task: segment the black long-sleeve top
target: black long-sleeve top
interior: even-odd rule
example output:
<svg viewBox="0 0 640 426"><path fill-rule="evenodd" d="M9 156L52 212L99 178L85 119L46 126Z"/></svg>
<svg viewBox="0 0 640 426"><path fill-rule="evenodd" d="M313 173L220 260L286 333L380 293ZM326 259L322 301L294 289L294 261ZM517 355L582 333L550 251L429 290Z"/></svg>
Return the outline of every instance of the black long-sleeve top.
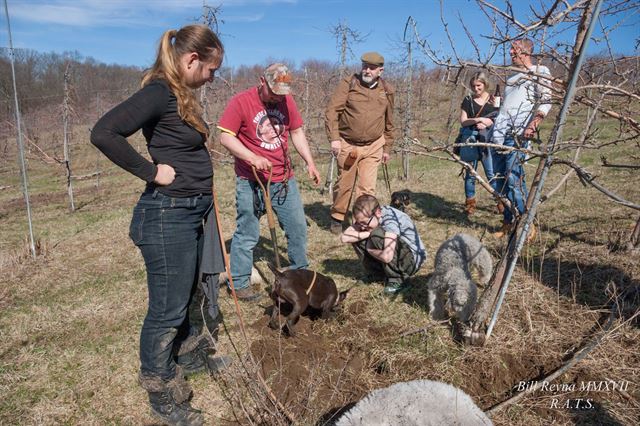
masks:
<svg viewBox="0 0 640 426"><path fill-rule="evenodd" d="M154 80L123 102L104 115L93 128L90 141L112 161L119 166L147 182L147 187L155 188L163 194L174 197L186 197L202 194L211 194L213 170L209 154L205 146L206 137L180 118L177 109L177 99L164 80ZM170 185L160 186L153 183L157 170L157 164L166 164L172 166L176 173L175 179ZM148 161L133 148L126 139L140 129L142 130L152 162Z"/></svg>

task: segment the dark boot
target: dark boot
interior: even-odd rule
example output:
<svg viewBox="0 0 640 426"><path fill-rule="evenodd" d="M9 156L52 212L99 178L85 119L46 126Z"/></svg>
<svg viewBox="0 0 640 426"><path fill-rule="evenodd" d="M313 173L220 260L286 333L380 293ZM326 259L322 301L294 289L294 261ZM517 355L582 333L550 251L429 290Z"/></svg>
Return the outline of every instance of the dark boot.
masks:
<svg viewBox="0 0 640 426"><path fill-rule="evenodd" d="M189 402L177 403L169 391L163 392L148 392L151 408L151 412L154 417L168 425L185 426L200 426L204 424L204 418L201 411L191 407Z"/></svg>
<svg viewBox="0 0 640 426"><path fill-rule="evenodd" d="M201 426L204 422L204 417L200 411L191 407L189 400L191 393L191 389L184 379L182 370L177 366L176 376L167 382L158 377L143 375L141 372L139 379L141 386L148 392L151 409L151 414L159 420L170 426Z"/></svg>
<svg viewBox="0 0 640 426"><path fill-rule="evenodd" d="M178 353L174 358L176 363L181 366L183 371L186 376L206 371L212 376L223 370L231 364L231 358L227 356L214 357L215 350L210 343L208 338L202 335L197 337L196 336L190 337L182 344ZM195 340L195 345L193 344L192 339Z"/></svg>
<svg viewBox="0 0 640 426"><path fill-rule="evenodd" d="M333 235L339 235L341 234L343 230L342 225L343 222L332 217L331 218L330 230Z"/></svg>

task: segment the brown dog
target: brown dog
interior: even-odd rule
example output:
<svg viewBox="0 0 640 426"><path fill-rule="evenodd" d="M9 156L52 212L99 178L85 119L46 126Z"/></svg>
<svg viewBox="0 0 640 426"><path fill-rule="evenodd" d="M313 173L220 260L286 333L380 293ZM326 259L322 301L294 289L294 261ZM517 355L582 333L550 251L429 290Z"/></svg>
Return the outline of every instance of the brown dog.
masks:
<svg viewBox="0 0 640 426"><path fill-rule="evenodd" d="M328 319L333 308L345 299L348 290L338 293L335 282L329 277L313 271L304 269L279 271L272 264L268 265L275 275L275 280L271 294L274 303L269 326L273 329L279 329L278 319L281 303L289 303L294 308L286 318L286 324L289 336L294 337L295 333L293 327L301 315L309 306L321 311L321 318Z"/></svg>

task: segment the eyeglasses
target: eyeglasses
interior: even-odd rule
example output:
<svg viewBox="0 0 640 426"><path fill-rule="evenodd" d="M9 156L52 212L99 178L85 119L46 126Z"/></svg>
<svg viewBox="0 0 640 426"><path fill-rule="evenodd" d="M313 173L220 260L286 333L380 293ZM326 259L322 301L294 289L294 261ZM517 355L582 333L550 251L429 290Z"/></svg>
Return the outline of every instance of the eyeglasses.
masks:
<svg viewBox="0 0 640 426"><path fill-rule="evenodd" d="M371 227L372 220L376 217L375 212L378 208L379 207L377 207L372 210L372 214L371 215L366 223L360 222L356 222L355 225L362 229L370 229Z"/></svg>

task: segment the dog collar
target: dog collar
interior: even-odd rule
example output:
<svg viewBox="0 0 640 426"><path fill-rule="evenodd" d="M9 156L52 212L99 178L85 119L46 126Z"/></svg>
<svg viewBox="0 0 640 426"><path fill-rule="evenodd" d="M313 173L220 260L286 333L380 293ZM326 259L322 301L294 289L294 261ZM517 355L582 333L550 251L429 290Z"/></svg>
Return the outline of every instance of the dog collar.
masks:
<svg viewBox="0 0 640 426"><path fill-rule="evenodd" d="M316 271L313 271L313 276L312 281L310 285L306 291L306 294L309 295L315 283L317 274Z"/></svg>

